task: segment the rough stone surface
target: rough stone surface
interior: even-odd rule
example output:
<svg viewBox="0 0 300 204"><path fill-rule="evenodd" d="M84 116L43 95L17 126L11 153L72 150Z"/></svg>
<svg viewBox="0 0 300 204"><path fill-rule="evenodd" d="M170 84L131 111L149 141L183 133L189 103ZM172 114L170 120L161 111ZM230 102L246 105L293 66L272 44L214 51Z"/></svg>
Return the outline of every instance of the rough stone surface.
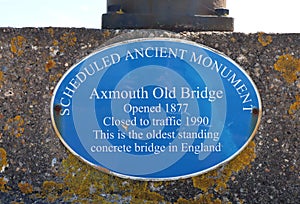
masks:
<svg viewBox="0 0 300 204"><path fill-rule="evenodd" d="M142 200L157 203L197 203L201 202L206 203L299 203L300 197L300 161L299 157L300 135L300 67L300 34L273 34L257 33L251 34L211 32L190 32L172 33L161 31L141 31L141 36L148 37L158 36L182 38L206 45L222 52L240 64L249 74L257 85L261 95L263 106L263 115L261 125L254 139L255 146L254 159L246 168L231 172L224 182L224 189L216 188L219 184L217 179L208 189L195 184L195 178L169 182L135 182L107 176L102 188L90 184L88 193L72 191L72 182L67 181L71 167L77 168L70 177L82 176L77 172L86 170L86 165L70 159L69 153L55 134L51 123L49 106L54 88L60 77L74 64L113 38L125 33L129 36L132 30L95 30L64 28L25 28L21 29L7 28L0 28L0 203L22 202L27 203L50 203L71 202L79 203L83 202L100 201L123 203L138 203ZM299 64L294 66L289 60L281 69L290 71L284 75L280 71L275 70L274 66L282 56L289 55ZM139 186L146 186L148 195L156 192L155 196L147 196L136 193ZM79 181L78 188L84 185L84 177ZM105 191L106 186L115 186L109 192ZM54 185L50 189L45 187L50 183ZM226 165L217 172L222 172ZM97 175L93 178L97 180L99 176ZM241 160L247 160L246 156ZM135 199L141 198L139 202Z"/></svg>

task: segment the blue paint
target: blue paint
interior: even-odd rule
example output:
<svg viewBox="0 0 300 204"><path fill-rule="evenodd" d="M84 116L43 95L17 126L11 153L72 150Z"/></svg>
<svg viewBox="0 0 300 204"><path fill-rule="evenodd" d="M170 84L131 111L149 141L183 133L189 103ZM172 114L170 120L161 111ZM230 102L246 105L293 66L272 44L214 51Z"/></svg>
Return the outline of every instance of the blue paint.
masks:
<svg viewBox="0 0 300 204"><path fill-rule="evenodd" d="M144 180L167 180L190 177L209 171L230 160L245 148L256 132L261 116L261 104L259 94L254 84L248 75L233 61L219 52L192 42L175 39L153 38L155 39L139 39L112 45L94 53L72 67L62 78L55 90L51 105L51 114L54 127L58 135L66 147L73 153L92 166L104 168L113 174L121 177ZM54 109L58 105L62 108L56 114ZM198 138L190 138L192 134Z"/></svg>

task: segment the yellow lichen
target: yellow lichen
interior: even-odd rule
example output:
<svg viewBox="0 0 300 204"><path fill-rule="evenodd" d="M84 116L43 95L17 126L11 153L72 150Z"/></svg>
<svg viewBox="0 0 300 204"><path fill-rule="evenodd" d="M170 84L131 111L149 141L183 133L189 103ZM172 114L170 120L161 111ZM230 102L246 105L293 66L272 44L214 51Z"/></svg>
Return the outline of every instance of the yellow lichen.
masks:
<svg viewBox="0 0 300 204"><path fill-rule="evenodd" d="M59 42L57 40L53 40L53 46L58 46Z"/></svg>
<svg viewBox="0 0 300 204"><path fill-rule="evenodd" d="M18 36L13 38L12 38L11 42L11 46L10 48L11 52L14 52L12 53L19 55L17 56L21 56L22 55L24 51L23 52L23 48L24 50L23 45L26 40L23 36Z"/></svg>
<svg viewBox="0 0 300 204"><path fill-rule="evenodd" d="M4 75L2 71L0 71L0 89L2 86L2 84L4 80Z"/></svg>
<svg viewBox="0 0 300 204"><path fill-rule="evenodd" d="M47 61L45 65L45 71L47 72L51 71L49 70L53 68L56 66L56 62L52 59L51 59Z"/></svg>
<svg viewBox="0 0 300 204"><path fill-rule="evenodd" d="M60 192L63 188L63 184L62 183L58 183L53 181L45 181L42 186L42 193L45 195L52 193L55 193L57 195L59 194L59 190Z"/></svg>
<svg viewBox="0 0 300 204"><path fill-rule="evenodd" d="M25 182L22 182L18 183L18 186L21 192L25 194L31 194L33 190L33 186L30 184Z"/></svg>
<svg viewBox="0 0 300 204"><path fill-rule="evenodd" d="M51 37L54 37L54 29L52 28L48 28L48 30L47 30Z"/></svg>
<svg viewBox="0 0 300 204"><path fill-rule="evenodd" d="M64 43L70 46L74 46L75 45L77 41L77 37L75 36L75 32L70 32L72 33L64 33L60 38Z"/></svg>
<svg viewBox="0 0 300 204"><path fill-rule="evenodd" d="M5 150L6 149L0 148L0 172L4 171L4 170L8 165L7 158L7 154Z"/></svg>
<svg viewBox="0 0 300 204"><path fill-rule="evenodd" d="M290 107L288 111L288 112L290 115L295 114L296 111L300 109L300 95L296 95L296 100Z"/></svg>
<svg viewBox="0 0 300 204"><path fill-rule="evenodd" d="M62 183L58 183L53 181L45 181L42 186L42 194L43 198L46 198L48 202L52 203L56 201L59 198L64 187Z"/></svg>
<svg viewBox="0 0 300 204"><path fill-rule="evenodd" d="M59 42L57 39L53 39L53 46L59 46L59 50L60 52L64 52L66 47L70 46L72 47L76 45L77 39L75 32L67 32L69 33L65 33L59 38L60 40ZM51 37L54 37L54 31L55 30L51 29L47 31L50 33Z"/></svg>
<svg viewBox="0 0 300 204"><path fill-rule="evenodd" d="M255 157L256 157L255 152L255 144L252 140L249 144L236 158L232 160L226 165L221 168L216 169L205 174L192 178L193 180L194 186L200 189L205 193L207 193L209 189L213 189L217 192L221 193L226 192L227 185L226 184L229 180L234 172L237 172L246 168L247 167L249 167L251 162L254 161Z"/></svg>
<svg viewBox="0 0 300 204"><path fill-rule="evenodd" d="M4 127L4 131L8 131L9 132L11 136L21 137L23 135L24 131L24 119L20 116L18 115L13 118L8 119L6 125Z"/></svg>
<svg viewBox="0 0 300 204"><path fill-rule="evenodd" d="M132 186L130 193L126 195L128 196L132 196L132 198L131 202L134 203L140 203L144 201L148 201L155 202L163 201L163 197L159 194L154 192L149 191L149 187L147 182L138 181L134 182L131 181L131 188ZM125 190L124 188L123 190Z"/></svg>
<svg viewBox="0 0 300 204"><path fill-rule="evenodd" d="M49 81L52 82L56 82L62 77L62 73L58 73L54 75L50 75L49 77Z"/></svg>
<svg viewBox="0 0 300 204"><path fill-rule="evenodd" d="M125 197L131 197L131 203L149 203L156 203L163 201L163 197L157 193L149 191L149 183L140 181L126 180L103 173L80 161L74 156L71 153L67 159L63 160L61 174L64 179L60 184L52 181L45 181L42 188L42 196L50 202L54 202L59 199L63 199L67 202L71 201L77 203L95 202L96 203L111 203L106 200L106 195L111 199L119 199L120 192Z"/></svg>
<svg viewBox="0 0 300 204"><path fill-rule="evenodd" d="M4 75L2 71L0 71L0 81L3 81L4 77Z"/></svg>
<svg viewBox="0 0 300 204"><path fill-rule="evenodd" d="M120 195L127 199L130 197L130 204L147 203L167 203L161 195L155 192L149 191L149 182L122 179L114 176L103 173L82 162L73 155L69 153L69 157L63 160L62 166L59 175L64 179L59 183L52 181L45 181L42 186L42 191L39 196L51 203L63 200L67 202L82 203L112 203L108 200L121 200ZM222 193L226 192L226 183L231 178L233 173L244 169L250 166L250 164L255 158L255 142L250 142L247 148L238 155L234 160L230 161L227 165L205 174L193 178L194 186L202 190L203 193L192 199L187 200L183 198L179 198L176 203L179 204L192 204L205 203L222 204L221 200L209 191L211 189L218 193ZM17 185L22 193L29 194L33 192L33 187L29 183L21 182ZM0 190L3 191L7 189L5 180L0 178ZM157 187L168 184L168 182L151 182L151 185Z"/></svg>
<svg viewBox="0 0 300 204"><path fill-rule="evenodd" d="M236 38L232 37L231 36L230 41L233 43L237 42Z"/></svg>
<svg viewBox="0 0 300 204"><path fill-rule="evenodd" d="M176 203L177 204L197 204L200 202L196 201L198 202L191 200L187 200L183 198L179 198Z"/></svg>
<svg viewBox="0 0 300 204"><path fill-rule="evenodd" d="M77 40L77 36L76 38L75 32L71 32L69 33L64 33L60 38L60 39L62 42L62 44L58 47L60 48L60 52L64 52L65 48L69 46L73 47L74 45L75 47ZM60 43L56 40L54 40L53 43L53 45L57 46Z"/></svg>
<svg viewBox="0 0 300 204"><path fill-rule="evenodd" d="M102 36L105 38L109 37L111 34L112 33L108 30L104 30L106 31L103 31Z"/></svg>
<svg viewBox="0 0 300 204"><path fill-rule="evenodd" d="M288 83L292 83L296 81L297 79L298 72L300 72L300 59L297 59L292 56L293 55L287 54L279 57L277 61L274 65L274 69L282 73L282 75L284 78Z"/></svg>
<svg viewBox="0 0 300 204"><path fill-rule="evenodd" d="M158 203L163 202L167 203L161 195L150 190L150 185L157 187L168 185L168 182L149 182L130 180L119 178L102 172L80 161L78 158L69 153L69 157L63 160L60 172L63 179L60 184L53 181L46 181L43 183L41 196L51 202L55 202L62 199L67 202L71 201L77 203L94 202L109 203L109 200L120 200L120 194L127 199L130 197L130 203L134 204L141 203ZM226 192L226 184L232 176L233 172L236 172L250 166L250 164L255 158L255 142L250 142L247 148L243 151L233 160L227 164L227 165L200 176L192 178L195 186L203 191L203 193L193 199L188 200L181 198L176 203L181 204L189 203L193 204L204 203L213 203L218 204L222 202L209 191L211 189L219 193ZM108 196L110 198L106 200Z"/></svg>
<svg viewBox="0 0 300 204"><path fill-rule="evenodd" d="M75 194L77 197L79 202L84 199L88 199L96 201L104 201L105 199L101 197L99 192L106 194L112 193L116 191L116 187L120 185L120 179L114 179L81 162L73 155L69 155L68 159L63 161L64 185L68 187L62 194L64 198L73 197Z"/></svg>
<svg viewBox="0 0 300 204"><path fill-rule="evenodd" d="M261 44L261 45L265 47L266 46L272 43L272 36L268 35L265 35L265 33L261 32L259 33L258 34L258 40Z"/></svg>
<svg viewBox="0 0 300 204"><path fill-rule="evenodd" d="M0 192L9 192L7 191L11 189L7 186L7 180L4 178L0 177Z"/></svg>

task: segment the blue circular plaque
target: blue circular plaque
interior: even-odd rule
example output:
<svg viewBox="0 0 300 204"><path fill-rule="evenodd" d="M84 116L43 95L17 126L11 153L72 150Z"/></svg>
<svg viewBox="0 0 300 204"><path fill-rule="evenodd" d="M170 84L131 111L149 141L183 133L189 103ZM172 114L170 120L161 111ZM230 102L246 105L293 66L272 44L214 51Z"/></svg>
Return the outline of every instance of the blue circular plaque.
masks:
<svg viewBox="0 0 300 204"><path fill-rule="evenodd" d="M215 50L192 42L177 39L163 38L150 38L132 40L111 45L92 54L71 68L62 78L55 89L51 104L51 117L56 132L63 143L72 153L91 165L105 172L125 178L145 180L170 180L191 177L209 171L230 160L243 150L255 134L262 114L260 96L253 82L243 69L232 60Z"/></svg>

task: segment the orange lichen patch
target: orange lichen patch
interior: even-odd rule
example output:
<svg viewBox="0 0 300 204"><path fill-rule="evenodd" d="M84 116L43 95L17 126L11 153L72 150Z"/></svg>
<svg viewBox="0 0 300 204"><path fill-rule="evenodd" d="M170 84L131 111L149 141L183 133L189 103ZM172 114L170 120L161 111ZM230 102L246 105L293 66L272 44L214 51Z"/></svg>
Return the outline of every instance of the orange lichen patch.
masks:
<svg viewBox="0 0 300 204"><path fill-rule="evenodd" d="M57 40L53 40L53 46L58 46L59 42Z"/></svg>
<svg viewBox="0 0 300 204"><path fill-rule="evenodd" d="M236 38L232 37L231 36L230 40L233 44L234 43L237 41Z"/></svg>
<svg viewBox="0 0 300 204"><path fill-rule="evenodd" d="M62 73L58 73L54 75L50 75L49 77L49 81L52 82L56 82L61 78L63 74Z"/></svg>
<svg viewBox="0 0 300 204"><path fill-rule="evenodd" d="M13 53L18 55L18 56L22 55L24 51L23 50L23 45L26 40L23 36L19 36L12 38L11 43L11 47L10 49L12 53L13 51Z"/></svg>
<svg viewBox="0 0 300 204"><path fill-rule="evenodd" d="M160 194L153 192L152 193L149 189L149 186L147 182L137 181L133 182L132 181L130 185L132 187L130 193L127 194L127 196L132 196L131 204L132 203L140 203L146 200L146 201L150 201L154 203L159 203L159 202L164 200L164 199ZM124 188L123 190L125 190Z"/></svg>
<svg viewBox="0 0 300 204"><path fill-rule="evenodd" d="M75 45L77 41L77 36L76 38L75 32L72 32L68 33L64 33L60 38L60 39L62 42L62 44L58 47L60 48L60 52L64 52L64 51L66 47L71 46L71 47L75 46ZM53 43L53 45L57 46L59 43L58 41L54 40Z"/></svg>
<svg viewBox="0 0 300 204"><path fill-rule="evenodd" d="M2 71L0 71L0 81L3 81L4 79L4 75Z"/></svg>
<svg viewBox="0 0 300 204"><path fill-rule="evenodd" d="M48 72L51 70L49 69L55 68L56 64L57 63L53 60L51 59L47 61L45 67L45 71Z"/></svg>
<svg viewBox="0 0 300 204"><path fill-rule="evenodd" d="M106 195L109 196L109 200L120 200L120 192L125 198L131 197L131 203L144 203L148 201L151 203L158 203L163 201L163 197L157 193L149 191L149 182L127 180L115 177L104 173L90 166L83 163L76 157L71 154L67 159L63 160L61 172L64 179L62 183L46 182L43 185L43 195L46 196L49 201L54 202L58 199L62 198L67 202L71 200L74 202L84 202L107 203L111 203L106 200ZM77 200L73 200L75 196Z"/></svg>
<svg viewBox="0 0 300 204"><path fill-rule="evenodd" d="M6 149L0 148L0 173L4 171L4 170L8 165L7 158L7 154L5 150Z"/></svg>
<svg viewBox="0 0 300 204"><path fill-rule="evenodd" d="M268 35L264 34L266 33L260 32L258 34L258 40L261 44L261 45L265 47L266 46L272 43L272 36Z"/></svg>
<svg viewBox="0 0 300 204"><path fill-rule="evenodd" d="M73 155L69 155L68 159L64 160L63 163L64 171L65 175L64 179L64 183L68 188L62 195L66 197L71 197L75 194L79 200L86 198L97 201L104 201L103 197L99 196L99 192L106 194L117 191L117 186L121 183L119 179L114 179L89 166L84 164L80 161Z"/></svg>
<svg viewBox="0 0 300 204"><path fill-rule="evenodd" d="M24 132L24 119L20 116L18 115L13 118L8 119L6 125L4 127L4 131L9 131L10 135L12 136L21 137Z"/></svg>
<svg viewBox="0 0 300 204"><path fill-rule="evenodd" d="M188 200L187 200L183 198L179 198L175 204L198 204L199 202L198 201Z"/></svg>
<svg viewBox="0 0 300 204"><path fill-rule="evenodd" d="M111 200L121 200L130 198L130 203L167 203L161 195L150 190L150 186L156 186L167 185L167 182L148 182L122 179L102 172L80 161L76 156L69 154L69 157L63 160L60 174L64 180L60 183L57 183L53 181L48 181L44 182L41 195L50 202L55 202L62 199L67 202L71 201L77 203L84 202L107 203ZM188 200L181 198L176 202L179 204L192 203L214 203L218 204L222 201L208 190L212 190L219 193L226 192L227 187L226 184L232 177L233 173L244 169L250 166L250 164L256 157L254 150L255 146L255 142L250 142L247 148L238 155L234 160L230 161L227 165L200 176L193 178L194 186L202 190L202 194L192 199ZM123 198L120 197L121 194Z"/></svg>
<svg viewBox="0 0 300 204"><path fill-rule="evenodd" d="M234 172L237 172L246 168L247 167L249 167L251 162L256 158L255 151L255 144L252 140L252 142L250 142L246 149L241 152L236 158L230 161L227 165L210 172L207 173L193 178L194 186L200 189L205 192L208 192L209 189L213 189L217 192L221 193L226 191L227 186L226 184L229 180Z"/></svg>
<svg viewBox="0 0 300 204"><path fill-rule="evenodd" d="M77 41L77 37L75 36L75 32L70 32L72 33L65 33L60 37L60 41L61 40L66 44L70 46L74 46L75 45Z"/></svg>
<svg viewBox="0 0 300 204"><path fill-rule="evenodd" d="M300 59L297 59L292 56L293 55L287 54L279 57L277 61L274 65L274 69L282 73L282 75L284 78L288 83L292 83L296 81L297 79L298 72L300 72Z"/></svg>
<svg viewBox="0 0 300 204"><path fill-rule="evenodd" d="M33 190L33 186L30 184L25 182L22 182L18 183L18 186L21 192L25 194L31 194Z"/></svg>
<svg viewBox="0 0 300 204"><path fill-rule="evenodd" d="M52 28L48 28L48 30L47 30L51 37L54 37L54 29Z"/></svg>
<svg viewBox="0 0 300 204"><path fill-rule="evenodd" d="M9 189L10 191L10 189L7 185L7 181L8 183L7 179L0 177L0 192L8 192Z"/></svg>
<svg viewBox="0 0 300 204"><path fill-rule="evenodd" d="M1 89L4 79L4 75L2 71L0 71L0 87Z"/></svg>
<svg viewBox="0 0 300 204"><path fill-rule="evenodd" d="M63 189L64 188L62 183L58 183L53 181L45 181L42 186L42 193L41 193L43 198L46 198L48 202L52 203L56 201L60 196Z"/></svg>
<svg viewBox="0 0 300 204"><path fill-rule="evenodd" d="M102 34L103 37L106 38L110 36L111 34L112 33L108 30L105 30Z"/></svg>
<svg viewBox="0 0 300 204"><path fill-rule="evenodd" d="M295 114L296 111L300 109L300 95L296 95L296 100L290 107L288 111L288 112L290 115Z"/></svg>

